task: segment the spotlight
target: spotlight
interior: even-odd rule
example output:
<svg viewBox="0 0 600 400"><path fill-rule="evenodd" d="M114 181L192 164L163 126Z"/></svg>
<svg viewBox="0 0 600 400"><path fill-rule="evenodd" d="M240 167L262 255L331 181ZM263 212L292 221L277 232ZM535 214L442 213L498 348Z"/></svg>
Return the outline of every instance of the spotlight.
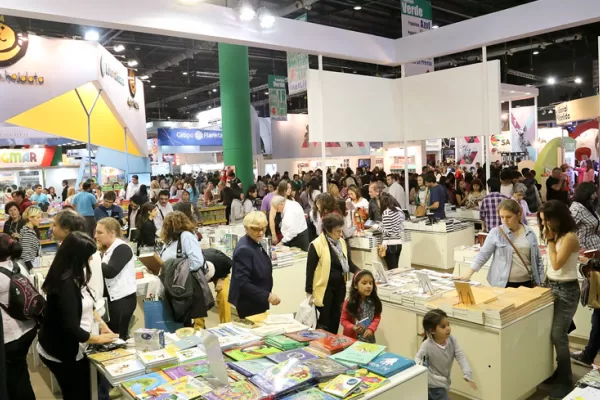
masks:
<svg viewBox="0 0 600 400"><path fill-rule="evenodd" d="M151 85L152 90L153 89L156 88L156 85Z"/></svg>
<svg viewBox="0 0 600 400"><path fill-rule="evenodd" d="M269 94L268 90L266 93L265 91L265 95L269 95Z"/></svg>
<svg viewBox="0 0 600 400"><path fill-rule="evenodd" d="M355 5L354 10L358 11L362 10L362 7L360 6L356 6Z"/></svg>
<svg viewBox="0 0 600 400"><path fill-rule="evenodd" d="M242 0L239 4L238 9L239 17L242 22L248 22L253 20L256 16L256 12L250 2L246 0Z"/></svg>
<svg viewBox="0 0 600 400"><path fill-rule="evenodd" d="M261 8L258 13L259 17L260 26L264 29L268 29L272 28L275 22L275 17L265 8Z"/></svg>
<svg viewBox="0 0 600 400"><path fill-rule="evenodd" d="M440 27L438 25L434 25L433 24L432 29L437 29Z"/></svg>
<svg viewBox="0 0 600 400"><path fill-rule="evenodd" d="M554 113L553 110L549 110L548 113L549 114L553 114Z"/></svg>
<svg viewBox="0 0 600 400"><path fill-rule="evenodd" d="M125 46L123 45L118 45L114 46L113 50L116 52L121 52L125 50Z"/></svg>
<svg viewBox="0 0 600 400"><path fill-rule="evenodd" d="M128 62L128 66L130 67L134 67L138 65L138 61L136 60L129 60Z"/></svg>
<svg viewBox="0 0 600 400"><path fill-rule="evenodd" d="M185 76L188 75L188 72L183 72L181 73Z"/></svg>
<svg viewBox="0 0 600 400"><path fill-rule="evenodd" d="M185 100L187 100L187 97L184 97Z"/></svg>
<svg viewBox="0 0 600 400"><path fill-rule="evenodd" d="M533 55L539 55L540 52L538 50L534 50L536 51L533 51Z"/></svg>
<svg viewBox="0 0 600 400"><path fill-rule="evenodd" d="M149 76L148 75L144 75L140 77L141 80L145 80L149 79Z"/></svg>
<svg viewBox="0 0 600 400"><path fill-rule="evenodd" d="M89 30L85 32L84 39L87 41L98 41L100 37L100 34L95 30Z"/></svg>
<svg viewBox="0 0 600 400"><path fill-rule="evenodd" d="M574 81L576 84L581 84L583 82L581 78L580 77L576 77Z"/></svg>
<svg viewBox="0 0 600 400"><path fill-rule="evenodd" d="M547 84L552 85L554 85L556 82L556 78L554 77L549 77L547 80Z"/></svg>
<svg viewBox="0 0 600 400"><path fill-rule="evenodd" d="M217 91L217 90L215 87L212 91L216 93Z"/></svg>

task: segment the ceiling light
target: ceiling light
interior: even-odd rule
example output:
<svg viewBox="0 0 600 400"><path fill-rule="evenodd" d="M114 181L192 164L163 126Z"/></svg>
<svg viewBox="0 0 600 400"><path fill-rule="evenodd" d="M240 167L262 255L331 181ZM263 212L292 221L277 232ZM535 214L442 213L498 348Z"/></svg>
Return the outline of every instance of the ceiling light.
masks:
<svg viewBox="0 0 600 400"><path fill-rule="evenodd" d="M538 55L540 52L538 50L534 50L536 51L533 51L533 55Z"/></svg>
<svg viewBox="0 0 600 400"><path fill-rule="evenodd" d="M182 73L184 76L188 75L188 72L184 72L186 71L182 72Z"/></svg>
<svg viewBox="0 0 600 400"><path fill-rule="evenodd" d="M434 25L433 24L432 29L437 29L440 27L438 25Z"/></svg>
<svg viewBox="0 0 600 400"><path fill-rule="evenodd" d="M136 60L129 60L128 63L127 63L129 67L134 67L138 65L138 61Z"/></svg>
<svg viewBox="0 0 600 400"><path fill-rule="evenodd" d="M113 47L113 50L116 52L121 52L125 50L125 46L123 45L117 45Z"/></svg>
<svg viewBox="0 0 600 400"><path fill-rule="evenodd" d="M513 90L509 92L511 93L511 94L516 92Z"/></svg>
<svg viewBox="0 0 600 400"><path fill-rule="evenodd" d="M363 8L360 6L356 6L355 5L354 10L359 11Z"/></svg>
<svg viewBox="0 0 600 400"><path fill-rule="evenodd" d="M265 29L269 29L272 28L275 22L275 18L273 14L267 9L265 8L261 8L258 13L259 15L259 20L261 28Z"/></svg>
<svg viewBox="0 0 600 400"><path fill-rule="evenodd" d="M580 77L576 77L574 81L576 84L580 84L582 83L582 79Z"/></svg>
<svg viewBox="0 0 600 400"><path fill-rule="evenodd" d="M548 113L549 114L553 114L553 110L549 110Z"/></svg>
<svg viewBox="0 0 600 400"><path fill-rule="evenodd" d="M184 97L185 100L187 100L187 97Z"/></svg>
<svg viewBox="0 0 600 400"><path fill-rule="evenodd" d="M208 108L209 110L212 109L212 106L209 105Z"/></svg>
<svg viewBox="0 0 600 400"><path fill-rule="evenodd" d="M532 94L529 92L524 93L527 95L528 95Z"/></svg>
<svg viewBox="0 0 600 400"><path fill-rule="evenodd" d="M151 88L154 88L152 89L156 88L156 85L151 85Z"/></svg>
<svg viewBox="0 0 600 400"><path fill-rule="evenodd" d="M556 78L554 77L549 77L547 80L547 84L552 85L554 85L556 82Z"/></svg>
<svg viewBox="0 0 600 400"><path fill-rule="evenodd" d="M85 32L84 39L87 41L98 41L100 38L100 34L95 30L89 30Z"/></svg>
<svg viewBox="0 0 600 400"><path fill-rule="evenodd" d="M149 76L148 75L144 75L140 77L141 80L145 80L149 79Z"/></svg>
<svg viewBox="0 0 600 400"><path fill-rule="evenodd" d="M256 12L250 2L246 0L241 0L238 6L238 12L240 20L244 22L248 22L253 20L256 16Z"/></svg>
<svg viewBox="0 0 600 400"><path fill-rule="evenodd" d="M182 5L187 6L193 6L198 4L201 0L178 0L177 2Z"/></svg>
<svg viewBox="0 0 600 400"><path fill-rule="evenodd" d="M214 92L217 92L217 89L215 88L211 90Z"/></svg>
<svg viewBox="0 0 600 400"><path fill-rule="evenodd" d="M265 95L269 95L269 94L268 90L266 93L265 91Z"/></svg>

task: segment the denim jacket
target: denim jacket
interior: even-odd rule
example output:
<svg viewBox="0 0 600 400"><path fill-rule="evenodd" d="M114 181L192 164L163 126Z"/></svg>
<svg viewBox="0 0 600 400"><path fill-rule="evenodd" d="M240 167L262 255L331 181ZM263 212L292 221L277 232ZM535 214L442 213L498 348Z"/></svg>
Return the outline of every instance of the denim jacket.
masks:
<svg viewBox="0 0 600 400"><path fill-rule="evenodd" d="M482 267L489 259L493 255L492 261L487 278L489 284L494 287L506 287L510 273L514 251L511 245L498 229L503 229L514 244L514 234L502 225L492 229L488 234L484 244L472 263L471 268L475 271L479 271ZM526 233L526 238L530 245L530 263L532 271L533 279L537 285L541 285L545 273L543 261L539 248L535 233L529 226L523 225Z"/></svg>

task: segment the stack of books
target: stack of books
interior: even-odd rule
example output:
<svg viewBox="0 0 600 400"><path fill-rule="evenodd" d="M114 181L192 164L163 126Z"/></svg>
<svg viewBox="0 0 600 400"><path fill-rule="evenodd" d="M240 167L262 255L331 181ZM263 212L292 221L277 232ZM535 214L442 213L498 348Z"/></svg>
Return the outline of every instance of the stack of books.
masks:
<svg viewBox="0 0 600 400"><path fill-rule="evenodd" d="M259 358L259 359L231 362L227 363L230 368L246 376L247 377L251 377L265 370L274 366L273 362L266 358Z"/></svg>
<svg viewBox="0 0 600 400"><path fill-rule="evenodd" d="M315 348L320 351L328 355L336 354L340 352L353 344L356 340L342 335L338 335L328 334L328 336L310 342L309 346Z"/></svg>
<svg viewBox="0 0 600 400"><path fill-rule="evenodd" d="M317 388L311 388L306 390L295 393L282 398L282 400L338 400L338 398L328 394L322 391Z"/></svg>
<svg viewBox="0 0 600 400"><path fill-rule="evenodd" d="M270 346L266 342L260 341L246 346L232 349L224 351L224 354L236 361L251 360L265 357L268 355L278 353L282 351L278 349Z"/></svg>
<svg viewBox="0 0 600 400"><path fill-rule="evenodd" d="M147 371L160 367L164 367L176 364L178 360L177 356L164 349L154 351L146 352L138 352L138 356L141 361L145 367Z"/></svg>
<svg viewBox="0 0 600 400"><path fill-rule="evenodd" d="M357 341L344 350L335 355L335 360L342 360L346 362L358 364L360 365L369 363L385 350L387 346L385 346Z"/></svg>
<svg viewBox="0 0 600 400"><path fill-rule="evenodd" d="M182 364L195 361L204 359L206 358L206 354L203 347L195 347L187 349L174 352L177 358L179 363Z"/></svg>
<svg viewBox="0 0 600 400"><path fill-rule="evenodd" d="M486 303L481 305L485 319L485 324L501 327L522 317L542 307L553 303L553 297L551 289L539 287L532 288L520 287L518 288L506 288L504 294L499 296L492 301Z"/></svg>
<svg viewBox="0 0 600 400"><path fill-rule="evenodd" d="M299 342L287 336L283 335L276 336L269 336L265 341L265 343L280 350L285 351L301 348L307 345L305 342Z"/></svg>
<svg viewBox="0 0 600 400"><path fill-rule="evenodd" d="M139 398L142 400L157 400L188 399L190 400L197 399L213 390L207 383L198 380L192 377L187 376L182 378L169 382L147 391Z"/></svg>
<svg viewBox="0 0 600 400"><path fill-rule="evenodd" d="M310 360L319 358L317 356L302 349L296 349L269 355L268 354L267 358L275 363L280 363L292 358L304 361Z"/></svg>
<svg viewBox="0 0 600 400"><path fill-rule="evenodd" d="M155 372L125 381L121 385L121 391L133 398L140 400L146 391L151 390L171 381L171 378L163 372Z"/></svg>
<svg viewBox="0 0 600 400"><path fill-rule="evenodd" d="M103 352L96 353L88 355L89 359L99 364L103 363L110 360L124 357L129 356L134 354L134 352L119 348L114 350Z"/></svg>
<svg viewBox="0 0 600 400"><path fill-rule="evenodd" d="M273 268L281 268L290 267L294 265L294 256L293 252L288 249L287 251L278 249L271 254Z"/></svg>
<svg viewBox="0 0 600 400"><path fill-rule="evenodd" d="M230 400L234 399L253 400L261 400L267 398L266 394L258 388L248 381L239 381L229 385L216 389L202 396L205 400Z"/></svg>
<svg viewBox="0 0 600 400"><path fill-rule="evenodd" d="M319 330L305 330L297 332L291 333L286 333L285 337L286 336L299 342L311 342L311 341L324 338L331 334L323 330L317 329Z"/></svg>
<svg viewBox="0 0 600 400"><path fill-rule="evenodd" d="M201 377L205 376L210 375L210 366L207 360L204 360L177 366L170 368L164 370L164 373L170 378L174 380L187 376L194 377Z"/></svg>
<svg viewBox="0 0 600 400"><path fill-rule="evenodd" d="M389 352L385 352L380 354L370 362L363 367L376 374L387 378L405 370L415 365L415 361Z"/></svg>
<svg viewBox="0 0 600 400"><path fill-rule="evenodd" d="M289 359L281 363L276 365L250 378L250 382L254 384L268 395L278 398L287 394L292 391L310 387L318 380L313 370L306 365L301 360L293 359Z"/></svg>
<svg viewBox="0 0 600 400"><path fill-rule="evenodd" d="M106 372L106 378L114 387L119 382L130 379L145 372L146 369L144 364L134 355L118 358L103 362L102 367Z"/></svg>

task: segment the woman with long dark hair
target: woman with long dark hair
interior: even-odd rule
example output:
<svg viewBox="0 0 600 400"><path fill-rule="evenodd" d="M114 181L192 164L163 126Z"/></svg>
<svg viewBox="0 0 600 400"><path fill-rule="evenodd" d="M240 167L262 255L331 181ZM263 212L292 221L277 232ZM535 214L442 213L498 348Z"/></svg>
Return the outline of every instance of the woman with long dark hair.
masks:
<svg viewBox="0 0 600 400"><path fill-rule="evenodd" d="M138 230L137 252L139 256L141 247L154 247L156 243L156 227L153 221L158 213L157 205L151 202L148 202L143 204L139 213L136 219L136 226Z"/></svg>
<svg viewBox="0 0 600 400"><path fill-rule="evenodd" d="M546 278L554 296L554 313L551 331L551 341L555 348L557 368L551 379L553 386L549 398L562 398L570 393L573 388L573 380L569 349L568 332L577 309L580 296L580 289L577 270L580 246L576 231L577 226L566 204L556 200L551 200L542 205L538 213L538 219L539 225L542 229L542 238L547 241L549 261Z"/></svg>
<svg viewBox="0 0 600 400"><path fill-rule="evenodd" d="M11 237L16 240L20 239L20 232L25 224L25 220L22 218L19 207L16 203L11 201L11 202L5 204L5 213L10 217L4 222L3 232Z"/></svg>
<svg viewBox="0 0 600 400"><path fill-rule="evenodd" d="M85 350L89 344L101 344L110 343L118 337L108 327L94 310L94 300L87 285L91 274L89 260L96 251L96 244L86 233L75 232L68 235L59 247L42 288L47 295L47 302L43 324L39 332L37 349L42 361L54 375L61 389L64 400L78 400L90 398L90 377L89 362L85 357ZM91 334L94 323L100 324L100 335Z"/></svg>
<svg viewBox="0 0 600 400"><path fill-rule="evenodd" d="M597 190L594 184L590 182L584 182L579 185L575 191L573 202L570 207L571 214L577 226L577 233L580 244L583 249L589 250L600 249L600 236L598 232L600 229L600 220L596 211L598 203L598 197Z"/></svg>
<svg viewBox="0 0 600 400"><path fill-rule="evenodd" d="M190 201L194 204L198 204L199 192L194 181L195 180L191 179L188 182L188 186L187 191L190 195Z"/></svg>

